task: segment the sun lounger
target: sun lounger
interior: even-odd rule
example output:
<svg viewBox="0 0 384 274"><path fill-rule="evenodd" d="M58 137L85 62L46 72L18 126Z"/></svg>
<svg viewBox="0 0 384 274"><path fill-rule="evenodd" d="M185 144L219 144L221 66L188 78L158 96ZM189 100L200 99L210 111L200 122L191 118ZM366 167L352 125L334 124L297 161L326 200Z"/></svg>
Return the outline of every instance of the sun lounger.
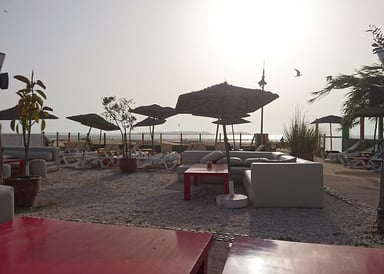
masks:
<svg viewBox="0 0 384 274"><path fill-rule="evenodd" d="M355 144L344 151L339 153L339 158L340 162L346 166L350 166L351 161L359 157L359 153L362 152L372 152L374 148L370 148L368 143L367 140L358 140Z"/></svg>
<svg viewBox="0 0 384 274"><path fill-rule="evenodd" d="M172 145L170 144L162 144L161 147L161 151L163 152L154 155L150 157L145 157L146 159L138 162L138 168L144 168L148 166L156 166L163 167L166 169L174 169L179 164L180 160L180 156L181 155L176 152L172 151ZM139 157L136 159L140 159Z"/></svg>
<svg viewBox="0 0 384 274"><path fill-rule="evenodd" d="M118 160L121 156L121 152L120 148L118 144L106 144L104 148L100 149L97 153L99 166L102 168L105 168L110 167L118 163Z"/></svg>

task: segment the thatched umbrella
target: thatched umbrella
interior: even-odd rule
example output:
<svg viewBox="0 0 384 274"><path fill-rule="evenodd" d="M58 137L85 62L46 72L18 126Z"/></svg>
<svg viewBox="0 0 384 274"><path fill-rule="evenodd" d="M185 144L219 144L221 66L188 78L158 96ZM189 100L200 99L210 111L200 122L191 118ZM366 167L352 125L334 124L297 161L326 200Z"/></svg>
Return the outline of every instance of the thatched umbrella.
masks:
<svg viewBox="0 0 384 274"><path fill-rule="evenodd" d="M19 116L18 115L17 106L16 106L0 111L0 120L14 120L18 119ZM58 117L54 115L48 113L48 114L41 118L48 119L58 119Z"/></svg>
<svg viewBox="0 0 384 274"><path fill-rule="evenodd" d="M259 89L251 89L230 85L225 82L220 84L209 87L205 89L180 95L177 102L175 110L180 114L191 114L200 116L216 118L220 120L226 120L238 117L244 117L244 114L253 112L268 104L279 97L278 95L267 91L263 91ZM226 154L228 166L228 170L230 177L231 177L228 141L225 124L223 124L224 141L226 145Z"/></svg>
<svg viewBox="0 0 384 274"><path fill-rule="evenodd" d="M233 125L236 124L250 123L251 122L242 118L231 118L233 119L221 120L217 120L213 122L211 122L217 124L216 136L215 143L216 144L218 128L220 124L223 125L230 125L232 126L233 144L234 148L235 146L235 142L234 129Z"/></svg>
<svg viewBox="0 0 384 274"><path fill-rule="evenodd" d="M154 150L154 125L158 125L155 123L162 121L166 122L165 121L165 119L172 116L176 114L175 109L170 107L164 107L156 104L152 104L152 105L141 106L134 109L130 112L143 115L153 119L154 120L148 120L144 123L149 123L153 122L156 124L151 124L152 128L151 139L152 143L152 147ZM145 120L141 121L144 122Z"/></svg>
<svg viewBox="0 0 384 274"><path fill-rule="evenodd" d="M151 138L152 142L152 149L154 145L154 129L155 125L158 125L163 124L167 121L164 119L157 119L149 117L147 117L147 118L135 124L134 127L141 127L148 126L149 128Z"/></svg>
<svg viewBox="0 0 384 274"><path fill-rule="evenodd" d="M313 121L311 124L316 124L316 129L318 128L318 124L323 123L329 123L330 135L330 151L332 151L332 123L336 123L340 124L342 120L342 117L334 115L327 115L329 116L324 116Z"/></svg>
<svg viewBox="0 0 384 274"><path fill-rule="evenodd" d="M94 128L101 130L108 131L120 130L118 126L109 122L99 115L94 113L89 113L87 114L83 114L65 117L68 119L81 123L81 124L89 127L89 131L88 131L86 140L88 143L91 129Z"/></svg>

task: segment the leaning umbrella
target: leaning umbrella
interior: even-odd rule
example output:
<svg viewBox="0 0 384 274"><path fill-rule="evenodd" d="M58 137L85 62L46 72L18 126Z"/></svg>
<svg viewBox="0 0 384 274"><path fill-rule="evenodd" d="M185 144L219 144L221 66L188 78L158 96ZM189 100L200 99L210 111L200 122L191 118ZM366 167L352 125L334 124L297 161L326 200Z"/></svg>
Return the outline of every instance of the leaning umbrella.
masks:
<svg viewBox="0 0 384 274"><path fill-rule="evenodd" d="M244 114L253 112L268 104L279 97L278 95L271 92L234 86L225 82L220 84L209 87L202 90L183 94L179 96L175 109L177 114L191 114L200 116L216 118L220 120L224 120L239 117L244 117ZM226 155L227 159L229 175L231 178L229 150L228 146L226 146ZM224 141L227 145L228 141L226 130L226 125L223 124Z"/></svg>
<svg viewBox="0 0 384 274"><path fill-rule="evenodd" d="M93 113L88 113L90 114L83 114L65 117L68 119L81 123L81 124L89 127L89 130L87 134L87 142L89 139L89 137L91 129L94 128L102 130L109 131L119 130L119 127L109 122L102 117L97 114Z"/></svg>
<svg viewBox="0 0 384 274"><path fill-rule="evenodd" d="M149 127L152 144L152 148L154 145L154 127L157 125L163 124L167 121L164 119L157 119L149 117L135 124L134 127L142 127L147 126Z"/></svg>
<svg viewBox="0 0 384 274"><path fill-rule="evenodd" d="M161 121L165 121L160 123L159 124L166 123L165 122L166 118L170 117L176 114L175 109L170 107L165 107L155 104L151 104L153 105L140 106L136 108L131 111L133 113L140 114L146 116L148 116L149 120L146 120L146 119L141 122L146 123L154 123L156 124L151 124L152 128L151 138L152 144L152 149L154 146L154 125L158 125L157 123ZM139 123L134 126L144 126Z"/></svg>

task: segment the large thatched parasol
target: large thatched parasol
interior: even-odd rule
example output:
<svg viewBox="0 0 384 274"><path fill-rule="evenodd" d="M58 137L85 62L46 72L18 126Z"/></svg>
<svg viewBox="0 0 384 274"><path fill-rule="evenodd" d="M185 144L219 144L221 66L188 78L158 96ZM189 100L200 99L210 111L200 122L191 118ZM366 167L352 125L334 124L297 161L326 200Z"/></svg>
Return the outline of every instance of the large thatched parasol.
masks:
<svg viewBox="0 0 384 274"><path fill-rule="evenodd" d="M205 89L180 95L177 102L175 110L180 114L190 114L207 117L212 117L221 120L234 119L232 118L244 117L244 114L253 112L268 104L279 97L278 95L270 92L257 89L251 89L230 85L225 82L220 84L209 87ZM229 174L231 177L230 164L229 149L226 145L226 154ZM224 142L228 145L228 140L226 130L226 125L223 123Z"/></svg>

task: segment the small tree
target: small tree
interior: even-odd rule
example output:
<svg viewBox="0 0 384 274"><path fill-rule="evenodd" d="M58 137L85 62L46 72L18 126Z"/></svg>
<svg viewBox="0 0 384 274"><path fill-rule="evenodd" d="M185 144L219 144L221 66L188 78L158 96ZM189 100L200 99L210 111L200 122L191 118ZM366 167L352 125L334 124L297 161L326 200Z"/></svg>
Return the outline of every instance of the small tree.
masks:
<svg viewBox="0 0 384 274"><path fill-rule="evenodd" d="M130 106L134 104L133 99L129 99L123 98L117 99L116 96L112 96L108 97L102 97L102 104L105 110L103 114L106 119L111 122L118 126L120 131L122 140L123 148L123 158L131 157L131 152L129 148L129 145L127 141L127 128L129 131L129 144L131 141L131 132L134 127L134 122L136 121L136 117L131 114L132 107Z"/></svg>
<svg viewBox="0 0 384 274"><path fill-rule="evenodd" d="M33 125L40 123L40 128L42 132L45 129L46 123L44 118L48 116L48 112L52 111L52 107L44 106L44 102L47 98L44 92L40 89L34 88L37 86L43 89L47 89L41 80L33 81L34 73L32 72L30 81L26 76L18 75L14 76L14 78L26 84L26 87L16 92L20 99L19 99L17 107L17 115L18 117L11 121L11 129L20 135L20 127L21 129L24 144L25 168L25 175L29 176L29 151L31 130Z"/></svg>

